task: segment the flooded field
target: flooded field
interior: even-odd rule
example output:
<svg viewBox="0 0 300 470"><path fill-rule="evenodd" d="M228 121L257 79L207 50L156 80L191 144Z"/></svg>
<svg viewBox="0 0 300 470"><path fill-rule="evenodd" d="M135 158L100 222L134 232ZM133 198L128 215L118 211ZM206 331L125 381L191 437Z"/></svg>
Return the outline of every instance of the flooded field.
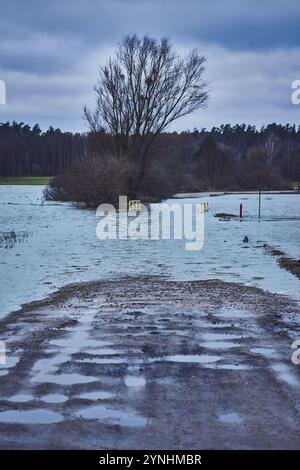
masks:
<svg viewBox="0 0 300 470"><path fill-rule="evenodd" d="M278 264L282 256L299 259L300 231L299 194L265 194L262 198L262 219L258 221L258 196L254 194L223 195L211 197L206 194L174 198L169 203L189 203L208 202L209 208L204 220L204 248L198 251L185 251L185 240L99 240L96 236L97 218L95 212L77 209L69 204L47 203L43 201L41 187L0 187L0 199L2 212L0 244L0 306L1 312L0 335L6 359L0 363L0 448L63 448L119 449L130 448L176 449L219 448L299 448L300 377L299 368L291 360L291 343L300 336L299 307L299 279ZM244 206L244 219L216 217L217 212L238 215L241 201ZM26 305L14 314L5 315L23 304L41 298L46 300ZM46 298L52 291L58 291L50 298Z"/></svg>
<svg viewBox="0 0 300 470"><path fill-rule="evenodd" d="M282 293L294 297L299 296L299 280L289 272L279 267L276 258L269 253L265 245L282 251L294 259L300 259L300 196L296 194L266 194L262 196L262 219L258 220L258 196L254 194L225 195L214 197L207 195L195 195L191 198L178 198L169 202L185 203L205 201L209 202L209 210L205 215L205 237L203 250L197 251L185 251L184 240L98 240L96 233L97 219L94 212L75 208L68 204L43 202L43 186L0 186L1 221L0 226L0 317L18 308L21 304L42 298L61 287L74 282L118 278L130 275L158 275L177 280L216 279L261 287L272 292ZM224 212L238 215L240 202L244 204L244 217L241 222L238 218L227 221L219 220L214 214ZM247 244L242 241L246 235L249 240Z"/></svg>

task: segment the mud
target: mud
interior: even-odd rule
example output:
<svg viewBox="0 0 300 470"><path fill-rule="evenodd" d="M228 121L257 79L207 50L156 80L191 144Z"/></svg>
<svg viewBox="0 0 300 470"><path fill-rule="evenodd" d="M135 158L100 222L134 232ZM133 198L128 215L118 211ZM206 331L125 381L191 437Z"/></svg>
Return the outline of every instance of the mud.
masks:
<svg viewBox="0 0 300 470"><path fill-rule="evenodd" d="M300 449L300 367L291 363L292 341L300 338L299 305L286 298L254 288L215 281L176 282L147 277L68 286L45 301L31 303L0 322L0 339L6 343L7 364L0 364L0 448L5 449L239 449Z"/></svg>
<svg viewBox="0 0 300 470"><path fill-rule="evenodd" d="M289 271L293 274L300 279L300 260L296 260L292 258L286 257L281 257L278 261L279 265L283 268Z"/></svg>
<svg viewBox="0 0 300 470"><path fill-rule="evenodd" d="M232 219L236 219L237 217L238 216L233 214L227 213L216 213L214 216L214 217L219 218L220 221L228 221Z"/></svg>
<svg viewBox="0 0 300 470"><path fill-rule="evenodd" d="M267 244L266 244L262 247L264 247L267 253L278 258L277 261L280 267L290 272L295 276L300 279L300 260L295 259L287 256L285 253L280 250L274 248Z"/></svg>

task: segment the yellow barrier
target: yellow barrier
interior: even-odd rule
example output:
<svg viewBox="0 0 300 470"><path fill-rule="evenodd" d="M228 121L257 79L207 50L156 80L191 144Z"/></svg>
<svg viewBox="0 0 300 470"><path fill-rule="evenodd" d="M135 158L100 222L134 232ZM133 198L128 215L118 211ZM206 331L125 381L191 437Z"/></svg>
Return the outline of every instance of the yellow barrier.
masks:
<svg viewBox="0 0 300 470"><path fill-rule="evenodd" d="M197 204L197 206L198 212L203 213L208 211L208 202L203 202L205 203L201 203Z"/></svg>
<svg viewBox="0 0 300 470"><path fill-rule="evenodd" d="M139 200L130 200L128 204L129 206L129 211L137 211L141 210L141 201Z"/></svg>

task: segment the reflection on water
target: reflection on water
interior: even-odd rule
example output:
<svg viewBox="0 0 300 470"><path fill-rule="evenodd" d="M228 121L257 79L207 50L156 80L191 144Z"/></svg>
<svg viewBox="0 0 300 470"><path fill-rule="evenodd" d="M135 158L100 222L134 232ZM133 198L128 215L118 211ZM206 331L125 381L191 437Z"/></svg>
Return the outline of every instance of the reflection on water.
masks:
<svg viewBox="0 0 300 470"><path fill-rule="evenodd" d="M46 424L57 423L62 421L63 417L59 414L55 412L47 410L39 409L34 410L14 410L4 411L0 412L0 422L10 423L29 424Z"/></svg>
<svg viewBox="0 0 300 470"><path fill-rule="evenodd" d="M13 231L5 232L0 232L0 248L12 248L16 243L20 243L24 241L28 236L28 232L24 231L17 232Z"/></svg>
<svg viewBox="0 0 300 470"><path fill-rule="evenodd" d="M77 397L80 398L88 400L96 400L94 401L102 400L106 400L112 398L114 395L112 393L104 391L98 390L99 391L87 392L82 394Z"/></svg>
<svg viewBox="0 0 300 470"><path fill-rule="evenodd" d="M218 417L218 420L225 424L232 424L234 425L241 424L243 420L238 413L234 412L230 413L226 413Z"/></svg>
<svg viewBox="0 0 300 470"><path fill-rule="evenodd" d="M141 416L134 414L132 410L111 409L103 405L99 405L95 406L90 406L86 408L81 409L76 413L78 417L86 419L97 420L102 421L113 424L117 424L128 427L144 427L147 423L147 419Z"/></svg>
<svg viewBox="0 0 300 470"><path fill-rule="evenodd" d="M48 394L43 396L42 399L45 403L54 404L59 403L63 403L68 400L67 396L57 393L51 393L53 394Z"/></svg>
<svg viewBox="0 0 300 470"><path fill-rule="evenodd" d="M300 259L300 208L298 195L262 195L262 220L257 219L258 197L254 194L213 197L176 198L176 203L209 201L209 212L205 214L205 233L204 248L199 251L185 251L185 240L98 240L96 234L97 219L94 211L80 210L69 205L42 201L42 186L0 186L1 219L0 233L28 233L32 234L22 243L16 243L8 250L0 246L0 316L18 308L20 304L44 297L62 286L73 282L141 275L159 275L178 280L205 279L218 279L261 287L274 292L284 293L295 296L299 290L299 280L288 272L278 267L276 258L265 252L263 245L267 244L283 251L293 258ZM213 214L222 212L238 214L240 201L243 201L245 218L241 222L238 218L228 221L220 221ZM245 236L249 239L249 244L242 243Z"/></svg>

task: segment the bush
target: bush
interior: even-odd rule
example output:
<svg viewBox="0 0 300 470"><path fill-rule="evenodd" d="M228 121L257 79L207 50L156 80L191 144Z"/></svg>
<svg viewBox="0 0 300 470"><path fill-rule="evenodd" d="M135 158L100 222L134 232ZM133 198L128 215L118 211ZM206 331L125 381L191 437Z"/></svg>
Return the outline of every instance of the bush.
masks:
<svg viewBox="0 0 300 470"><path fill-rule="evenodd" d="M266 190L271 190L282 189L286 186L279 172L278 168L263 165L256 162L250 162L246 161L243 166L241 166L237 172L237 181L239 189L251 190L260 187L264 188Z"/></svg>
<svg viewBox="0 0 300 470"><path fill-rule="evenodd" d="M179 190L180 186L181 175L176 172L176 169L168 168L164 167L163 163L157 160L152 163L152 164L148 170L139 187L137 196L138 198L147 202L158 201L169 197Z"/></svg>
<svg viewBox="0 0 300 470"><path fill-rule="evenodd" d="M70 201L88 207L96 207L102 203L110 203L114 204L118 203L119 195L130 195L130 188L135 177L135 166L126 159L115 158L107 155L99 157L92 157L69 168L67 172L54 178L45 190L45 197L49 200Z"/></svg>
<svg viewBox="0 0 300 470"><path fill-rule="evenodd" d="M178 178L181 176L174 170L167 169L158 161L153 161L141 183L137 186L138 169L133 162L125 158L115 158L107 155L105 156L90 158L74 165L65 173L54 178L46 189L44 193L47 200L70 201L86 207L94 208L103 203L109 203L117 205L119 200L119 195L125 195L132 199L140 199L146 202L158 201L171 196L180 186Z"/></svg>

